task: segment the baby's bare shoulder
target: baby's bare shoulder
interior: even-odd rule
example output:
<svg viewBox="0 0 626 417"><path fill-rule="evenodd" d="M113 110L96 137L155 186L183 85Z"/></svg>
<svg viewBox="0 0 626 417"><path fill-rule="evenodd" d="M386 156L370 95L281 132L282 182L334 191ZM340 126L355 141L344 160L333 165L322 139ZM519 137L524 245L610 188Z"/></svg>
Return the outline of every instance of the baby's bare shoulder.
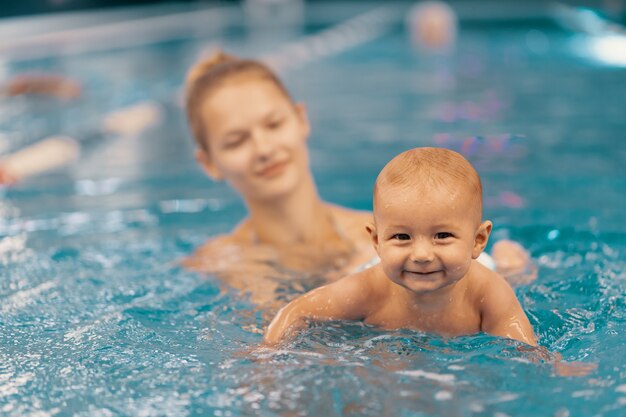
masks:
<svg viewBox="0 0 626 417"><path fill-rule="evenodd" d="M489 311L500 310L504 307L508 306L512 300L517 300L514 292L506 280L498 273L487 268L475 261L472 262L476 263L472 267L472 273L468 285L470 297L477 308L484 311L489 310Z"/></svg>
<svg viewBox="0 0 626 417"><path fill-rule="evenodd" d="M383 299L388 290L388 285L389 281L384 274L382 268L379 264L359 272L348 275L337 282L342 287L351 292L359 292L364 300L378 300Z"/></svg>
<svg viewBox="0 0 626 417"><path fill-rule="evenodd" d="M469 281L475 286L472 290L474 294L474 307L480 318L480 327L482 331L494 335L518 340L531 345L536 345L536 340L530 323L512 288L504 278L498 274L482 266L474 270L477 274L473 277L475 281Z"/></svg>
<svg viewBox="0 0 626 417"><path fill-rule="evenodd" d="M472 292L478 296L493 292L494 291L498 291L504 288L510 288L510 286L507 282L501 275L478 262L474 260L472 263L470 274L469 286Z"/></svg>
<svg viewBox="0 0 626 417"><path fill-rule="evenodd" d="M326 299L333 298L337 305L347 308L352 312L360 312L357 316L361 319L368 316L379 309L381 304L387 299L384 284L389 280L381 278L382 270L379 265L353 274L348 275L339 280L320 288L323 294Z"/></svg>

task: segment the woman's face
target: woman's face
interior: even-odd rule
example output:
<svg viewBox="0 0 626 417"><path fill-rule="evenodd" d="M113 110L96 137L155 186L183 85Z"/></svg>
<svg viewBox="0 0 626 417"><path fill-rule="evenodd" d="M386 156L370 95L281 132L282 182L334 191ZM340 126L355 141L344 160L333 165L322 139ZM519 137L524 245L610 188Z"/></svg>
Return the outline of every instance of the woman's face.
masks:
<svg viewBox="0 0 626 417"><path fill-rule="evenodd" d="M288 193L299 185L301 181L309 172L306 142L309 132L309 127L304 108L299 105L294 105L272 81L251 77L233 78L209 94L202 107L202 114L206 128L205 136L209 152L198 151L198 159L210 176L216 180L225 179L247 199L260 200L276 197Z"/></svg>

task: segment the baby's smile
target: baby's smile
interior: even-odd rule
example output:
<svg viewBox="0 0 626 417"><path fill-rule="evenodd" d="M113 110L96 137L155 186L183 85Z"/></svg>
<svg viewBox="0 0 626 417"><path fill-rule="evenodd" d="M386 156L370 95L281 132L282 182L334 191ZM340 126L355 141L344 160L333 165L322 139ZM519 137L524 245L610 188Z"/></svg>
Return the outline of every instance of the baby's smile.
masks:
<svg viewBox="0 0 626 417"><path fill-rule="evenodd" d="M410 275L414 275L420 277L429 277L441 272L440 270L426 271L414 271L406 270L403 272L410 274Z"/></svg>

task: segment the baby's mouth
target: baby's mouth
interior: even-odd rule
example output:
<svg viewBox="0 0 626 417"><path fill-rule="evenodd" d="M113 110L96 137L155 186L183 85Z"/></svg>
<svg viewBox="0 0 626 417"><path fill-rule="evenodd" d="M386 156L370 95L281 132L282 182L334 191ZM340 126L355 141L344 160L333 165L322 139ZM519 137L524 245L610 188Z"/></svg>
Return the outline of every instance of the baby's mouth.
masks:
<svg viewBox="0 0 626 417"><path fill-rule="evenodd" d="M405 273L407 273L411 275L422 277L428 277L440 272L439 270L431 271L415 271L405 270Z"/></svg>

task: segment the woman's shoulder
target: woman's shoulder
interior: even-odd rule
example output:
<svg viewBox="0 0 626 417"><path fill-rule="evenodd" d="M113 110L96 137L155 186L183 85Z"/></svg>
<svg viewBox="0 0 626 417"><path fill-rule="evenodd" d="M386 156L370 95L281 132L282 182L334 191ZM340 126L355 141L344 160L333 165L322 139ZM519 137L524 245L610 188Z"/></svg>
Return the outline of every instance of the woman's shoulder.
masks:
<svg viewBox="0 0 626 417"><path fill-rule="evenodd" d="M183 266L191 269L204 271L209 270L214 270L216 265L221 265L231 259L236 259L241 257L241 253L246 247L250 246L249 229L245 220L235 228L232 232L214 236L212 237L203 244L195 249L193 253L182 261ZM210 264L211 268L207 268Z"/></svg>
<svg viewBox="0 0 626 417"><path fill-rule="evenodd" d="M182 265L187 268L200 271L211 272L215 269L215 261L222 257L223 257L225 251L232 247L236 247L236 241L231 234L226 234L213 237L197 248L196 248L194 252L182 261Z"/></svg>
<svg viewBox="0 0 626 417"><path fill-rule="evenodd" d="M328 205L335 214L344 217L348 219L372 219L372 212L365 210L358 210L338 205L334 204L327 203Z"/></svg>
<svg viewBox="0 0 626 417"><path fill-rule="evenodd" d="M239 246L240 242L237 236L231 233L229 234L225 234L214 236L209 239L203 244L196 249L196 253L202 253L206 255L228 246Z"/></svg>
<svg viewBox="0 0 626 417"><path fill-rule="evenodd" d="M329 205L335 219L340 225L343 230L350 232L356 230L361 233L365 230L365 226L369 223L373 221L372 213L368 211L357 210L335 205Z"/></svg>

